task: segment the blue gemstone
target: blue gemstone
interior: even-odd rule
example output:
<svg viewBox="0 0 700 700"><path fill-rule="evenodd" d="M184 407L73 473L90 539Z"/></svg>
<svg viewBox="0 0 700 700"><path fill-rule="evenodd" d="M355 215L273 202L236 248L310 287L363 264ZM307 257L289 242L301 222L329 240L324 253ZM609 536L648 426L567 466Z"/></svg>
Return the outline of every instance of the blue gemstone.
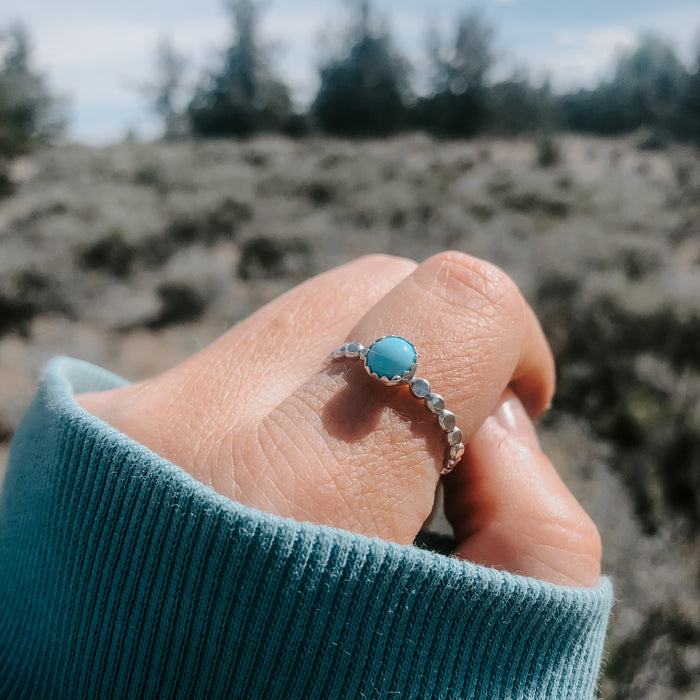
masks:
<svg viewBox="0 0 700 700"><path fill-rule="evenodd" d="M375 373L380 377L391 379L396 376L402 377L405 372L411 370L417 359L417 354L414 346L408 341L401 337L395 336L388 336L374 342L369 349L365 361L370 372Z"/></svg>

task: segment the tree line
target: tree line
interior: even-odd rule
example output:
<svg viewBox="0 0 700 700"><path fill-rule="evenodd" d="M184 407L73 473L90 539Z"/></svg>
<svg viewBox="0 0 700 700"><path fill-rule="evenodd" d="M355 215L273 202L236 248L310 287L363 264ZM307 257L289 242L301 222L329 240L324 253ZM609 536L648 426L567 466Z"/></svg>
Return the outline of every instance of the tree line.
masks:
<svg viewBox="0 0 700 700"><path fill-rule="evenodd" d="M397 49L388 26L369 0L356 1L354 15L343 33L343 40L329 52L319 67L319 89L306 113L294 112L288 86L271 70L271 62L258 34L260 7L254 0L227 0L226 5L234 31L219 70L204 76L184 110L177 112L171 96L180 83L185 59L166 41L159 46L158 79L152 94L152 104L163 119L165 137L245 137L257 131L277 131L296 136L314 132L353 138L389 136L406 130L422 130L442 138L466 138L485 133L505 136L562 130L610 136L628 133L646 126L659 136L700 141L700 43L693 66L685 66L670 43L649 33L633 49L619 55L612 78L592 88L555 95L548 85L536 86L523 74L496 82L489 80L496 62L495 28L476 10L458 16L453 35L445 38L434 28L429 30L426 41L427 62L430 68L428 89L421 95L412 87L413 66Z"/></svg>
<svg viewBox="0 0 700 700"><path fill-rule="evenodd" d="M496 62L495 28L476 10L458 16L452 37L431 29L426 38L426 54L429 73L427 89L419 93L412 84L413 67L395 46L388 24L378 14L370 0L356 1L354 14L337 46L331 48L319 67L319 87L308 110L295 112L288 85L273 71L271 58L259 35L260 4L255 0L224 0L233 33L216 69L202 76L195 88L187 90L184 79L187 60L167 39L159 43L153 81L144 90L152 109L161 117L165 139L191 138L247 137L257 132L279 132L294 136L319 133L352 138L382 137L408 130L422 130L441 138L469 138L483 133L506 136L563 130L610 136L627 133L646 126L660 136L700 142L700 45L693 66L685 66L670 43L653 35L643 36L636 47L618 56L612 78L594 87L556 95L547 84L535 86L525 74L494 82L490 79ZM0 154L10 155L57 136L62 126L58 101L48 92L43 77L29 70L27 33L18 26L0 34L6 48L0 66Z"/></svg>

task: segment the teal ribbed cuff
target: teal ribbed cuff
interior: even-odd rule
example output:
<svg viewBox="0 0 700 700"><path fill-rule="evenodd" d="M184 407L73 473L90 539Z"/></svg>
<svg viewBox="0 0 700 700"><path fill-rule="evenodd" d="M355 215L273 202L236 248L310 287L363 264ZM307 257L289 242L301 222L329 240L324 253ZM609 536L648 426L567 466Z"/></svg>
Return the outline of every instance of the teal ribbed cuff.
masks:
<svg viewBox="0 0 700 700"><path fill-rule="evenodd" d="M595 590L566 588L477 566L430 552L264 514L232 502L192 479L189 475L79 408L72 393L110 388L124 381L96 367L59 357L47 367L36 398L15 434L0 506L0 697L16 698L372 698L590 698L594 693L612 595L606 579Z"/></svg>

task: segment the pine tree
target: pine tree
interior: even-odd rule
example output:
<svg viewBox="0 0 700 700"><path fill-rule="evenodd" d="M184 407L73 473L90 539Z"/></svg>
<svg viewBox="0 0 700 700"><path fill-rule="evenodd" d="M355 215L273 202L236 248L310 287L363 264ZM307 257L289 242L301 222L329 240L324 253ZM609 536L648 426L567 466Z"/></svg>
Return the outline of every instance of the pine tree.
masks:
<svg viewBox="0 0 700 700"><path fill-rule="evenodd" d="M187 131L184 114L180 104L181 94L183 90L184 75L187 64L185 56L178 52L169 38L163 36L156 47L156 83L145 88L151 95L153 109L163 122L163 137L167 140L175 140L186 135Z"/></svg>
<svg viewBox="0 0 700 700"><path fill-rule="evenodd" d="M234 40L225 53L223 70L207 77L204 83L197 89L188 109L194 135L202 136L247 136L258 130L279 130L284 128L290 116L291 104L287 87L272 73L265 51L261 46L257 35L258 5L252 0L228 0L227 9L232 20Z"/></svg>
<svg viewBox="0 0 700 700"><path fill-rule="evenodd" d="M494 62L493 44L494 30L478 11L460 16L452 46L446 50L443 40L435 29L431 30L428 39L428 51L432 74L431 79L432 95L419 101L414 110L416 124L439 135L448 137L473 136L483 129L487 121L488 99L486 80Z"/></svg>
<svg viewBox="0 0 700 700"><path fill-rule="evenodd" d="M313 116L320 127L329 134L355 137L362 136L383 136L397 131L402 125L406 97L408 90L408 64L394 49L389 31L376 17L370 2L364 1L357 6L356 15L348 30L345 45L338 53L320 68L320 86L312 107Z"/></svg>
<svg viewBox="0 0 700 700"><path fill-rule="evenodd" d="M0 156L10 157L26 151L35 145L50 142L61 134L66 124L62 114L64 107L61 101L52 96L42 75L31 69L31 52L28 31L20 24L16 24L0 32L0 54L2 62L0 66Z"/></svg>

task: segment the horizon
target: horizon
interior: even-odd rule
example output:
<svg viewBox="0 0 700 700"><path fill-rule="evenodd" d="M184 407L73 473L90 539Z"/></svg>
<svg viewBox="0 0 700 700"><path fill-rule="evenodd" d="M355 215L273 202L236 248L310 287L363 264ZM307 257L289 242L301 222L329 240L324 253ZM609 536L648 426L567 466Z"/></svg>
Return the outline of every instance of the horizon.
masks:
<svg viewBox="0 0 700 700"><path fill-rule="evenodd" d="M160 38L168 36L178 51L189 58L188 88L200 79L206 68L213 69L230 36L230 23L221 0L203 0L196 5L180 0L170 2L125 0L117 7L94 6L85 0L67 0L59 7L44 0L25 0L21 13L0 18L0 27L19 20L26 26L31 40L33 64L46 75L50 91L68 99L66 140L98 145L121 141L129 132L142 140L159 136L160 124L138 88L155 75L155 47ZM451 22L458 14L478 8L495 30L494 45L497 57L491 79L499 80L523 71L535 85L548 79L556 92L592 87L611 76L617 54L633 48L643 34L654 34L671 42L681 60L689 66L700 44L700 8L685 0L669 0L661 10L653 0L621 0L614 4L594 0L584 7L564 6L552 0L487 0L480 2L431 2L427 0L375 0L375 8L386 18L396 49L412 63L419 86L426 70L426 33L432 24L449 43ZM269 0L263 4L259 35L262 44L270 46L273 71L289 86L296 108L307 109L317 88L321 37L341 37L347 10L320 0Z"/></svg>

